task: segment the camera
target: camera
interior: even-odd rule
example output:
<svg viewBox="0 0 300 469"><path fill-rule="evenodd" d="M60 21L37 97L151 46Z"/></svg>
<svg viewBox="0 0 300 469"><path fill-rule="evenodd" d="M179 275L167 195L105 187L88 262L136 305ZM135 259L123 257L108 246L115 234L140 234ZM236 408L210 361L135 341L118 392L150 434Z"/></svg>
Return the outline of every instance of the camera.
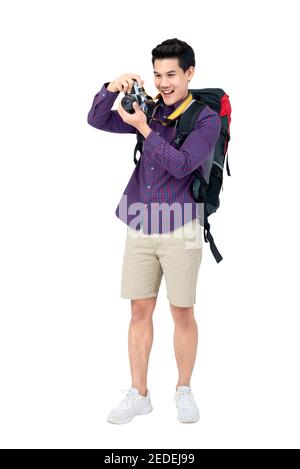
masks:
<svg viewBox="0 0 300 469"><path fill-rule="evenodd" d="M133 102L137 102L141 110L146 113L152 106L153 101L151 97L147 95L143 87L138 85L137 79L133 79L134 82L131 93L125 92L125 96L122 98L121 103L122 107L129 113L132 114L135 112L133 106Z"/></svg>

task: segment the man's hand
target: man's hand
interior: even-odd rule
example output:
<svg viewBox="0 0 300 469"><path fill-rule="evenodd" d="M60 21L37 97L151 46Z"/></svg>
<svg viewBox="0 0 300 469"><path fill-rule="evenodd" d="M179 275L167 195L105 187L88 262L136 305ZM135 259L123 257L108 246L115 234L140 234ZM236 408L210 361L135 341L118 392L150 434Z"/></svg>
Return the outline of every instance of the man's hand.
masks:
<svg viewBox="0 0 300 469"><path fill-rule="evenodd" d="M119 114L123 120L125 122L133 126L139 130L142 134L142 130L145 131L147 127L151 130L151 129L147 124L147 118L145 114L139 107L137 103L138 102L133 102L133 108L135 112L131 114L124 110L125 109L121 106L121 102L119 103L118 112Z"/></svg>
<svg viewBox="0 0 300 469"><path fill-rule="evenodd" d="M109 83L110 84L106 87L108 91L117 92L124 92L130 93L132 89L134 81L133 80L135 79L140 87L143 86L144 82L139 75L132 73L125 73L118 78Z"/></svg>

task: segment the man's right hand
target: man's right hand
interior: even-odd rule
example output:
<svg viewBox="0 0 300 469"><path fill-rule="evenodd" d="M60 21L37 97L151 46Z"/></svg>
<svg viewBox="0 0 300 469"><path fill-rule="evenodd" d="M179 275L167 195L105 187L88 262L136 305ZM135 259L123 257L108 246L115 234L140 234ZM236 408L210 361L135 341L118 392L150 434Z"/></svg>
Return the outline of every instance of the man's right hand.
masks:
<svg viewBox="0 0 300 469"><path fill-rule="evenodd" d="M127 73L122 75L114 81L110 82L108 86L107 85L107 90L113 92L126 92L130 93L132 89L133 85L133 79L136 79L140 87L143 86L144 82L139 75L131 73Z"/></svg>

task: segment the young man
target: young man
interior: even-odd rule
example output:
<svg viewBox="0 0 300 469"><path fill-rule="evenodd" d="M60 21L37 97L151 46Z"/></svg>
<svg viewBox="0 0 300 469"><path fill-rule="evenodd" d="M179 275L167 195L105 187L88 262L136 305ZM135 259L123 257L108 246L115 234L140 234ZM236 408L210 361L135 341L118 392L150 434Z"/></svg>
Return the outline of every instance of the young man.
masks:
<svg viewBox="0 0 300 469"><path fill-rule="evenodd" d="M221 128L219 115L207 106L201 111L192 131L178 150L172 144L176 136L176 122L178 115L186 109L192 98L188 88L195 71L195 58L193 49L186 43L175 38L163 42L152 50L152 62L154 69L154 83L160 94L154 114L148 125L147 117L136 102L133 106L135 112L131 114L119 105L118 110L110 110L119 92L131 92L135 78L141 87L144 82L138 74L126 73L113 81L105 83L95 97L88 115L88 123L100 130L121 133L140 133L143 137L142 153L116 210L116 215L128 225L122 273L121 297L131 299L131 319L129 327L129 356L132 379L132 385L119 405L110 412L107 421L118 424L127 423L135 416L150 413L152 408L147 381L148 364L153 338L153 325L152 320L162 276L165 276L168 298L175 326L174 335L174 348L178 371L178 378L174 398L177 409L177 419L181 422L195 422L199 420L199 411L191 390L190 382L197 350L198 332L193 306L196 301L196 286L202 255L202 233L197 214L198 208L191 196L189 188L193 178L192 172L197 168L205 172ZM174 125L163 125L172 121Z"/></svg>

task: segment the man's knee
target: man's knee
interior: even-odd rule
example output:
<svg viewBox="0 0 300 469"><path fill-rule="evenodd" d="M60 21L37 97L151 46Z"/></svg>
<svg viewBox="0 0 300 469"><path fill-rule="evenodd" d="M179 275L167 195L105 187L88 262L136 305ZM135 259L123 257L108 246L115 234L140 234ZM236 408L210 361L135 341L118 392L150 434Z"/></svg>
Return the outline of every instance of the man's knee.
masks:
<svg viewBox="0 0 300 469"><path fill-rule="evenodd" d="M173 305L170 302L170 307L173 319L176 325L184 326L188 326L191 322L195 320L194 313L194 308L193 306L189 307L181 307Z"/></svg>
<svg viewBox="0 0 300 469"><path fill-rule="evenodd" d="M131 311L132 319L136 321L144 320L147 319L151 319L153 313L155 308L157 297L152 297L150 298L131 300Z"/></svg>

